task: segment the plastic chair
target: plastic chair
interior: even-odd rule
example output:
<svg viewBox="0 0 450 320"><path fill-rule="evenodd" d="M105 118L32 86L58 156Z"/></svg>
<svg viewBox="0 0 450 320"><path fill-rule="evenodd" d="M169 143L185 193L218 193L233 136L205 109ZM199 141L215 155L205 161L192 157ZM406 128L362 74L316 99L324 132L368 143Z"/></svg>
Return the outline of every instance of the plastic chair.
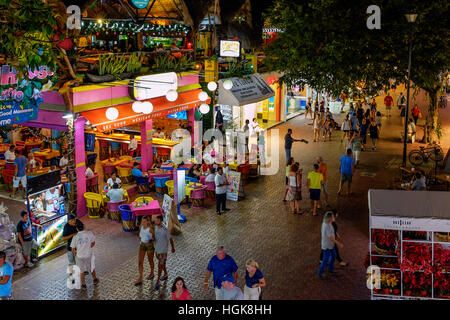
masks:
<svg viewBox="0 0 450 320"><path fill-rule="evenodd" d="M126 204L123 204L118 206L118 208L121 214L122 225L124 233L125 232L129 232L136 231L138 230L136 226L136 220L137 219L133 218L132 212L130 206Z"/></svg>
<svg viewBox="0 0 450 320"><path fill-rule="evenodd" d="M85 194L84 192L84 198L86 199L86 203L88 210L88 217L91 218L99 218L101 217L100 213L103 202L102 196L99 194L90 192L86 192Z"/></svg>
<svg viewBox="0 0 450 320"><path fill-rule="evenodd" d="M141 197L137 197L135 200L135 203L144 202L144 201L149 202L155 200L151 197L147 196L139 196Z"/></svg>
<svg viewBox="0 0 450 320"><path fill-rule="evenodd" d="M3 176L3 180L4 182L7 186L8 191L10 191L12 190L13 178L15 173L15 169L8 169L4 168L2 172Z"/></svg>
<svg viewBox="0 0 450 320"><path fill-rule="evenodd" d="M94 173L94 176L86 179L86 184L87 190L88 192L92 192L99 193L98 184L98 177L99 177L98 173Z"/></svg>
<svg viewBox="0 0 450 320"><path fill-rule="evenodd" d="M139 194L144 194L149 192L149 181L148 183L149 178L147 177L134 177L136 178L137 190Z"/></svg>
<svg viewBox="0 0 450 320"><path fill-rule="evenodd" d="M104 182L106 183L107 181L116 170L115 166L111 165L106 165L102 163L103 170Z"/></svg>
<svg viewBox="0 0 450 320"><path fill-rule="evenodd" d="M120 222L121 220L121 214L119 210L119 205L126 204L126 200L121 200L123 201L111 202L107 202L108 214L108 218L109 218L117 222Z"/></svg>
<svg viewBox="0 0 450 320"><path fill-rule="evenodd" d="M154 177L155 187L157 196L162 197L163 197L163 195L168 193L167 186L166 188L166 183L169 179L169 177Z"/></svg>
<svg viewBox="0 0 450 320"><path fill-rule="evenodd" d="M190 198L192 202L192 208L195 209L203 209L204 207L205 191L207 187L205 186L203 186L197 189L193 189L191 192Z"/></svg>
<svg viewBox="0 0 450 320"><path fill-rule="evenodd" d="M174 181L172 180L168 180L168 182L167 180L165 184L166 186L168 191L168 195L173 197L174 195Z"/></svg>
<svg viewBox="0 0 450 320"><path fill-rule="evenodd" d="M215 198L215 182L213 181L209 182L205 182L206 186L206 194L208 198L216 199Z"/></svg>
<svg viewBox="0 0 450 320"><path fill-rule="evenodd" d="M116 167L118 176L121 180L123 184L126 184L131 182L132 175L131 173L132 169L127 167L122 167L118 166Z"/></svg>

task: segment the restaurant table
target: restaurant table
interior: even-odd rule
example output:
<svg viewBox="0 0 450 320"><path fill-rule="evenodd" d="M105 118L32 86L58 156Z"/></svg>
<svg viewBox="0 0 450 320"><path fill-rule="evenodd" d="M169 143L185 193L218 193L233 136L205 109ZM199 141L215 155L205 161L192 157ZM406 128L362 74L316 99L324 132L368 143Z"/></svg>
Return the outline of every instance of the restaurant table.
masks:
<svg viewBox="0 0 450 320"><path fill-rule="evenodd" d="M43 149L45 150L35 152L34 155L39 157L43 157L45 160L49 160L56 157L60 156L60 152L57 150L47 149Z"/></svg>
<svg viewBox="0 0 450 320"><path fill-rule="evenodd" d="M203 185L204 184L190 182L188 183L187 183L185 188L186 194L186 196L190 197L191 191L197 188L201 188Z"/></svg>
<svg viewBox="0 0 450 320"><path fill-rule="evenodd" d="M158 200L151 200L147 205L140 207L134 207L136 203L134 202L131 203L130 208L133 214L133 218L136 217L150 215L158 215L162 214L162 213Z"/></svg>

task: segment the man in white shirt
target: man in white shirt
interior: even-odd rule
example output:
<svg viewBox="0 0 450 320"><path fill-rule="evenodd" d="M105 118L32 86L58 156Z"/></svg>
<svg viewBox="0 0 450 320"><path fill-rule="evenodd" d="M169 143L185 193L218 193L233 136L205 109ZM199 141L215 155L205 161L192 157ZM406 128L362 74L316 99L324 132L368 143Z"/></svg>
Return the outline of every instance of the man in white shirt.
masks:
<svg viewBox="0 0 450 320"><path fill-rule="evenodd" d="M7 163L14 163L15 157L14 148L15 150L15 145L11 145L8 150L4 152L5 159Z"/></svg>
<svg viewBox="0 0 450 320"><path fill-rule="evenodd" d="M59 162L59 167L61 168L62 172L65 172L67 168L68 164L68 153L66 152L64 152L62 157Z"/></svg>
<svg viewBox="0 0 450 320"><path fill-rule="evenodd" d="M219 166L217 175L215 176L215 180L214 180L216 188L215 190L216 192L216 213L221 216L220 207L222 207L222 211L228 211L231 209L226 208L226 195L227 185L229 184L226 178L223 174L223 169Z"/></svg>
<svg viewBox="0 0 450 320"><path fill-rule="evenodd" d="M54 212L58 210L59 210L59 203L58 203L60 196L59 188L53 188L49 190L48 189L45 195L46 209L47 212Z"/></svg>
<svg viewBox="0 0 450 320"><path fill-rule="evenodd" d="M161 131L161 128L157 128L157 130L154 134L153 132L153 137L155 138L159 138L163 139L164 137L164 132Z"/></svg>
<svg viewBox="0 0 450 320"><path fill-rule="evenodd" d="M124 196L124 191L123 189L119 189L119 187L117 183L114 183L114 184L111 190L108 191L107 195L109 198L111 202L118 202L123 200Z"/></svg>
<svg viewBox="0 0 450 320"><path fill-rule="evenodd" d="M85 173L86 177L86 178L90 178L94 177L94 173L90 166L89 165L86 169Z"/></svg>
<svg viewBox="0 0 450 320"><path fill-rule="evenodd" d="M409 119L408 125L407 128L407 139L411 141L411 143L413 143L415 142L416 132L416 125L414 123L413 119Z"/></svg>
<svg viewBox="0 0 450 320"><path fill-rule="evenodd" d="M90 231L84 230L84 226L81 221L77 220L76 227L78 232L72 239L71 245L72 251L76 259L77 265L80 269L80 275L82 286L82 288L86 288L84 272L89 272L92 276L94 285L98 284L99 281L96 276L95 269L93 266L93 248L95 245L95 238L94 234Z"/></svg>
<svg viewBox="0 0 450 320"><path fill-rule="evenodd" d="M216 177L215 170L216 169L212 168L210 170L210 174L206 177L205 182L214 182L215 180L215 175Z"/></svg>
<svg viewBox="0 0 450 320"><path fill-rule="evenodd" d="M136 156L136 152L138 145L138 143L134 136L135 135L130 135L130 142L128 148L129 151L132 152L132 156L134 157Z"/></svg>

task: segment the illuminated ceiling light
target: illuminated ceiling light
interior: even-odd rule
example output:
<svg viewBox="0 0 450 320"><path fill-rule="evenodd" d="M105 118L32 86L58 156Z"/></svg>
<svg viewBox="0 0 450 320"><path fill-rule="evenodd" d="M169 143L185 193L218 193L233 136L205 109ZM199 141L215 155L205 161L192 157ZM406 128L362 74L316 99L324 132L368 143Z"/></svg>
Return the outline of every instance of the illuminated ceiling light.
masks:
<svg viewBox="0 0 450 320"><path fill-rule="evenodd" d="M151 102L146 101L141 104L141 109L144 114L149 114L153 112L153 106Z"/></svg>
<svg viewBox="0 0 450 320"><path fill-rule="evenodd" d="M217 88L217 83L213 81L212 81L210 82L209 82L207 86L208 90L213 91L215 91Z"/></svg>
<svg viewBox="0 0 450 320"><path fill-rule="evenodd" d="M114 120L118 118L119 114L119 112L117 108L111 107L112 108L108 108L105 113L107 119L110 120Z"/></svg>
<svg viewBox="0 0 450 320"><path fill-rule="evenodd" d="M208 104L204 103L200 105L199 109L202 114L207 114L210 110L210 106Z"/></svg>
<svg viewBox="0 0 450 320"><path fill-rule="evenodd" d="M208 95L205 91L201 91L198 95L198 99L201 101L206 101L208 99Z"/></svg>
<svg viewBox="0 0 450 320"><path fill-rule="evenodd" d="M178 92L176 90L172 89L170 91L169 89L166 95L166 98L167 100L172 102L177 100L178 96Z"/></svg>
<svg viewBox="0 0 450 320"><path fill-rule="evenodd" d="M230 90L233 86L233 82L230 80L225 80L223 83L223 85L226 90Z"/></svg>
<svg viewBox="0 0 450 320"><path fill-rule="evenodd" d="M98 24L102 24L102 19L99 19L97 20Z"/></svg>

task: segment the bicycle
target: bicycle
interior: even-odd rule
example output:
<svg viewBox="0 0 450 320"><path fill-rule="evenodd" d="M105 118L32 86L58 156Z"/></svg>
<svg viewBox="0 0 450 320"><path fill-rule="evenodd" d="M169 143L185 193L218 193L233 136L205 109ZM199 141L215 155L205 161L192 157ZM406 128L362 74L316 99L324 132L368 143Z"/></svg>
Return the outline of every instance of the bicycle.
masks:
<svg viewBox="0 0 450 320"><path fill-rule="evenodd" d="M435 144L428 147L422 147L421 146L419 150L414 150L409 153L408 158L411 164L416 166L420 166L423 162L428 162L429 159L437 163L443 160L444 158L443 152L441 147L439 145Z"/></svg>

